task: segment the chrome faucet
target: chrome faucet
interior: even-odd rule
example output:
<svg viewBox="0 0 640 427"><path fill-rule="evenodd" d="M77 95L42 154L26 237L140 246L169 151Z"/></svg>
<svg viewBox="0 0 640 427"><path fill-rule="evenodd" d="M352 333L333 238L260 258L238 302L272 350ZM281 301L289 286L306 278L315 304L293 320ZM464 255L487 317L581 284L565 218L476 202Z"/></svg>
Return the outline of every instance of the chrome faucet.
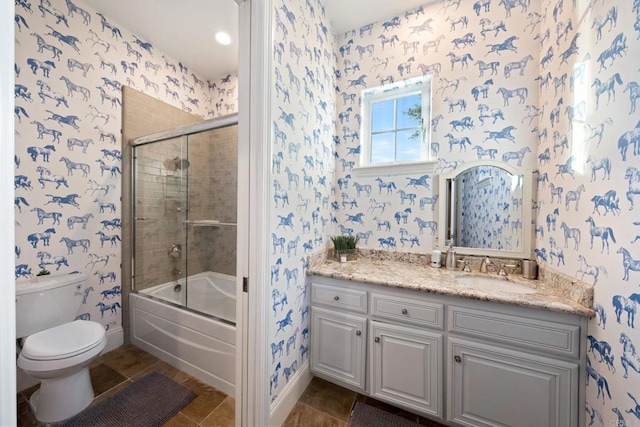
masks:
<svg viewBox="0 0 640 427"><path fill-rule="evenodd" d="M471 272L471 270L468 264L468 260L465 258L466 259L461 259L456 262L461 263L463 263L462 271L465 272Z"/></svg>
<svg viewBox="0 0 640 427"><path fill-rule="evenodd" d="M508 275L507 270L506 272L506 267L511 268L515 268L519 266L515 264L507 264L501 263L500 265L500 269L498 273L499 276L503 277L507 277Z"/></svg>
<svg viewBox="0 0 640 427"><path fill-rule="evenodd" d="M182 252L182 245L180 244L172 244L169 249L168 252L169 257L173 259L177 259L181 258Z"/></svg>
<svg viewBox="0 0 640 427"><path fill-rule="evenodd" d="M484 257L481 262L479 270L480 273L488 273L488 266L492 264L488 257Z"/></svg>

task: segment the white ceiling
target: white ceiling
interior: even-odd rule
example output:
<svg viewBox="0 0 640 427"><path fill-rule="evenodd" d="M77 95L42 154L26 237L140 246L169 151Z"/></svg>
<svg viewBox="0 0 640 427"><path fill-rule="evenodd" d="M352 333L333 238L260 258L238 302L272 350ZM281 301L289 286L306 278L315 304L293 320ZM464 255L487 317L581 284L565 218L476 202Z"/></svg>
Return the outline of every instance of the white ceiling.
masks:
<svg viewBox="0 0 640 427"><path fill-rule="evenodd" d="M204 78L212 80L237 71L238 57L238 8L235 0L82 0L88 5L160 50L180 61ZM434 0L323 0L327 14L337 35L373 22L387 19ZM232 43L227 46L220 45L214 39L214 33L222 29L231 35Z"/></svg>

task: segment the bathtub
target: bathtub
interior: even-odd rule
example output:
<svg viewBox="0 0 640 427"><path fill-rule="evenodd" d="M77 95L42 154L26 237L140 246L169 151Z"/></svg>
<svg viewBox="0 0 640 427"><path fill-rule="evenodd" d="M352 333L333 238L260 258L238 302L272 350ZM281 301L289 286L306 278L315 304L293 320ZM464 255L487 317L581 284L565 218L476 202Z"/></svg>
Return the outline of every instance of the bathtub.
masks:
<svg viewBox="0 0 640 427"><path fill-rule="evenodd" d="M235 310L236 306L235 291L235 277L213 272L203 272L177 281L161 284L145 290L130 294L131 343L135 345L206 383L230 395L235 394Z"/></svg>
<svg viewBox="0 0 640 427"><path fill-rule="evenodd" d="M212 316L235 325L235 310L236 306L235 289L236 277L214 272L203 272L180 280L155 286L139 292L173 303L181 305L204 314Z"/></svg>

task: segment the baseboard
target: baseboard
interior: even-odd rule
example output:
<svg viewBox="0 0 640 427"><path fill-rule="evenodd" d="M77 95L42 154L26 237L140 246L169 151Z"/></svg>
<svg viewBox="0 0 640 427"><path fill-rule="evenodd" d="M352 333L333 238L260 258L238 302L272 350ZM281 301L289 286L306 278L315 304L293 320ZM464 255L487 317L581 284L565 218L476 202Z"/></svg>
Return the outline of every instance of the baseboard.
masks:
<svg viewBox="0 0 640 427"><path fill-rule="evenodd" d="M280 394L280 396L275 405L271 407L269 426L281 426L311 381L312 380L312 376L310 372L308 359L297 372L294 377Z"/></svg>
<svg viewBox="0 0 640 427"><path fill-rule="evenodd" d="M107 352L111 351L123 345L124 341L124 332L122 327L118 327L110 330L106 332L107 343L104 350L103 349L103 354Z"/></svg>

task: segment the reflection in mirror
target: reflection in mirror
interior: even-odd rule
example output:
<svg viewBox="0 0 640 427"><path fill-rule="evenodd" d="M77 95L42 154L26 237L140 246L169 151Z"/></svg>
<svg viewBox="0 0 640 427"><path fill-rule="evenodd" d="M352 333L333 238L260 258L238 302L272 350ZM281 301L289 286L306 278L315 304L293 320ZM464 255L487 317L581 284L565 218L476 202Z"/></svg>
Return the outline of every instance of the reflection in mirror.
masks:
<svg viewBox="0 0 640 427"><path fill-rule="evenodd" d="M453 195L454 216L450 225L450 235L454 240L454 246L493 249L512 251L522 249L522 175L515 176L503 169L492 166L478 166L467 170L456 177L452 187L456 189Z"/></svg>
<svg viewBox="0 0 640 427"><path fill-rule="evenodd" d="M532 229L531 224L531 206L532 188L531 171L513 168L509 165L495 161L478 161L464 164L454 171L440 176L440 196L443 201L440 208L440 227L439 238L444 247L450 239L460 254L498 255L522 258L529 258L531 254Z"/></svg>

